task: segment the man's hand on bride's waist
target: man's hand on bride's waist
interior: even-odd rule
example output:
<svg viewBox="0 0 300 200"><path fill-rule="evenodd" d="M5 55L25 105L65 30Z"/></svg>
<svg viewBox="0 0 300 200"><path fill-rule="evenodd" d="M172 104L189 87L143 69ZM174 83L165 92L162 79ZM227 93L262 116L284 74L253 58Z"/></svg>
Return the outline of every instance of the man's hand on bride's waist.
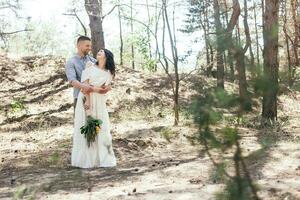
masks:
<svg viewBox="0 0 300 200"><path fill-rule="evenodd" d="M109 91L111 90L111 86L104 86L98 87L92 86L93 90L92 92L103 94L105 94Z"/></svg>
<svg viewBox="0 0 300 200"><path fill-rule="evenodd" d="M93 91L93 86L88 84L83 83L82 85L81 83L81 92L85 93L83 94L88 94Z"/></svg>

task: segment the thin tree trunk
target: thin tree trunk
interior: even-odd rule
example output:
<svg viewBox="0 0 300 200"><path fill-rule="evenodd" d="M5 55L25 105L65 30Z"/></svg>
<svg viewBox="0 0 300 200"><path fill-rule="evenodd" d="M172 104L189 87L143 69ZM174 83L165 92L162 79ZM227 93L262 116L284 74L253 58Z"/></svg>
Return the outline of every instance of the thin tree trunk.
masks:
<svg viewBox="0 0 300 200"><path fill-rule="evenodd" d="M231 51L227 51L228 53L228 61L230 69L230 78L229 78L231 82L233 82L235 77L234 76L234 68L233 57ZM224 0L225 13L226 25L227 27L228 25L229 24L227 10L228 12L227 0Z"/></svg>
<svg viewBox="0 0 300 200"><path fill-rule="evenodd" d="M295 67L300 65L299 56L299 51L298 49L300 45L300 18L299 13L297 16L297 7L299 6L299 2L298 1L298 5L296 0L291 0L291 12L293 21L294 31L294 39L292 47L293 47L294 59L294 63Z"/></svg>
<svg viewBox="0 0 300 200"><path fill-rule="evenodd" d="M243 19L245 33L246 37L246 48L244 49L245 53L248 49L249 47L250 57L250 70L252 77L254 77L256 76L254 62L254 57L252 49L252 45L249 27L248 22L248 9L247 0L244 0L244 21Z"/></svg>
<svg viewBox="0 0 300 200"><path fill-rule="evenodd" d="M154 34L156 39L157 37L158 29L159 15L157 10L158 6L157 1L155 4L155 29ZM157 61L159 52L158 45L156 45L155 54L155 63L154 70L156 73L157 69Z"/></svg>
<svg viewBox="0 0 300 200"><path fill-rule="evenodd" d="M229 53L231 51L228 51L228 59L229 64L230 68L230 81L233 82L234 82L235 78L235 72L234 67L233 58L231 53Z"/></svg>
<svg viewBox="0 0 300 200"><path fill-rule="evenodd" d="M257 18L256 14L257 16L256 9L256 5L254 2L254 17L255 27L256 43L256 52L257 64L260 65L260 58L259 47L259 43L258 28L257 22Z"/></svg>
<svg viewBox="0 0 300 200"><path fill-rule="evenodd" d="M239 79L239 94L241 102L241 106L242 110L250 110L251 108L251 102L247 88L246 72L245 55L248 49L251 45L251 40L249 30L248 22L247 20L248 14L247 9L248 11L247 0L244 0L244 18L243 23L244 21L244 27L246 38L246 44L244 48L238 46L237 49L237 61L236 59L237 64ZM237 4L235 9L240 9L238 4Z"/></svg>
<svg viewBox="0 0 300 200"><path fill-rule="evenodd" d="M256 77L257 73L256 72L255 61L254 54L252 48L252 44L251 42L249 46L250 58L250 70L252 77ZM250 35L249 36L250 38Z"/></svg>
<svg viewBox="0 0 300 200"><path fill-rule="evenodd" d="M205 1L206 5L204 5L204 24L205 28L204 28L206 31L206 39L208 47L208 55L209 59L208 64L209 62L207 69L207 76L210 76L212 73L213 64L214 60L214 54L212 45L209 39L210 26L208 18L208 6L210 6L206 4L208 4L207 1Z"/></svg>
<svg viewBox="0 0 300 200"><path fill-rule="evenodd" d="M227 62L226 51L224 51L223 55L224 69L224 75L226 79L228 73Z"/></svg>
<svg viewBox="0 0 300 200"><path fill-rule="evenodd" d="M210 55L210 64L208 68L208 72L207 72L210 76L212 73L212 69L214 65L213 66L214 60L214 49L212 45L210 44L209 43Z"/></svg>
<svg viewBox="0 0 300 200"><path fill-rule="evenodd" d="M264 48L263 52L264 62L264 77L266 80L267 86L263 93L263 98L262 115L263 121L268 120L274 121L276 119L277 121L277 103L278 81L278 70L279 66L278 59L278 25L279 27L278 19L279 5L279 1L275 0L266 0L265 4L264 25L263 38L264 36Z"/></svg>
<svg viewBox="0 0 300 200"><path fill-rule="evenodd" d="M148 45L149 57L151 60L152 56L151 47L150 32L148 28L147 31L147 35ZM149 7L148 0L146 0L146 5L148 17L148 26L150 29L151 23L151 19Z"/></svg>
<svg viewBox="0 0 300 200"><path fill-rule="evenodd" d="M261 0L262 16L262 26L264 29L264 25L263 27L264 23L265 9L265 0Z"/></svg>
<svg viewBox="0 0 300 200"><path fill-rule="evenodd" d="M226 53L226 48L224 48L223 53L223 57L224 73L224 79L227 80L228 73L229 69L228 71L227 58L227 54L228 54L230 53ZM226 12L224 12L225 14L222 15L222 23L221 21L222 27L227 27L228 25L228 18L226 10L224 11ZM225 8L226 9L226 1L225 2L224 0ZM220 1L221 3L223 2L221 1Z"/></svg>
<svg viewBox="0 0 300 200"><path fill-rule="evenodd" d="M240 29L239 22L238 20L236 25L237 31L237 41L239 46L241 46L241 40Z"/></svg>
<svg viewBox="0 0 300 200"><path fill-rule="evenodd" d="M163 0L164 9L165 21L166 23L169 36L170 43L173 60L174 65L175 79L175 87L173 82L173 86L174 104L174 115L175 113L174 125L178 125L179 121L179 82L178 63L178 57L176 43L176 37L174 32L172 36L172 32L169 21L167 9L166 0ZM173 25L175 24L174 20L175 20L173 16ZM173 27L173 32L175 29L175 27Z"/></svg>
<svg viewBox="0 0 300 200"><path fill-rule="evenodd" d="M246 74L245 59L245 54L242 48L238 47L238 49L236 55L236 64L238 73L239 85L239 94L241 106L241 109L249 111L251 108L251 103L247 88Z"/></svg>
<svg viewBox="0 0 300 200"><path fill-rule="evenodd" d="M132 0L130 2L130 21L131 35L133 38L133 4ZM132 42L131 43L131 48L132 62L131 60L132 69L135 69L135 59L134 46Z"/></svg>
<svg viewBox="0 0 300 200"><path fill-rule="evenodd" d="M239 44L235 44L233 41L231 32L227 31L227 35L226 40L228 40L229 44L229 49L233 54L235 58L236 62L236 66L238 74L239 86L239 94L241 106L241 110L250 110L251 108L251 103L247 88L246 72L245 55L246 52L250 45L251 41L249 37L250 36L246 36L246 44L244 48L242 48ZM236 25L237 27L237 21L239 20L240 10L240 5L238 0L234 0L236 1L233 1L233 12L232 16L236 16L232 18L231 23ZM247 4L246 0L244 0L244 23L245 35L249 34L249 29L247 21ZM228 29L230 29L230 26L228 26Z"/></svg>
<svg viewBox="0 0 300 200"><path fill-rule="evenodd" d="M162 7L162 17L163 21L162 34L162 51L163 57L165 64L165 71L168 75L169 71L169 65L165 52L165 23L166 25L165 12L164 7Z"/></svg>
<svg viewBox="0 0 300 200"><path fill-rule="evenodd" d="M208 43L209 43L208 39L208 35L206 23L207 23L205 19L205 15L206 11L207 8L205 6L204 11L205 12L201 12L199 13L200 17L200 24L204 32L205 47L206 53L206 65L209 66L210 61L209 50ZM205 14L202 14L203 13Z"/></svg>
<svg viewBox="0 0 300 200"><path fill-rule="evenodd" d="M225 89L224 88L224 66L223 55L224 49L222 45L223 45L222 36L222 27L220 19L220 14L219 1L217 0L213 0L214 14L214 19L216 28L217 42L217 87Z"/></svg>
<svg viewBox="0 0 300 200"><path fill-rule="evenodd" d="M92 47L92 52L94 57L96 57L98 51L105 48L105 44L104 37L102 22L102 0L85 0L85 8L87 13L89 17L91 33Z"/></svg>
<svg viewBox="0 0 300 200"><path fill-rule="evenodd" d="M122 25L121 14L121 10L120 5L118 5L118 9L119 25L119 29L120 45L120 65L123 65L123 40Z"/></svg>
<svg viewBox="0 0 300 200"><path fill-rule="evenodd" d="M287 30L287 0L284 0L282 3L282 7L281 11L283 20L283 31L285 36L286 50L287 54L288 70L288 85L291 86L292 86L292 68L290 52L289 39L288 33Z"/></svg>

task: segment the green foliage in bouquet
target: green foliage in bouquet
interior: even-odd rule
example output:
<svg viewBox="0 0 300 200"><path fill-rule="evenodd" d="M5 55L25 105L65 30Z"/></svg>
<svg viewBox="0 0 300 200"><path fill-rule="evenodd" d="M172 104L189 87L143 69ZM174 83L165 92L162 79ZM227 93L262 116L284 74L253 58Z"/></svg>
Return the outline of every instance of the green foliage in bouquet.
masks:
<svg viewBox="0 0 300 200"><path fill-rule="evenodd" d="M87 116L87 120L85 125L80 128L81 132L81 134L83 134L87 141L88 147L90 147L91 143L93 143L94 142L97 135L100 131L101 127L100 127L103 122L99 119L96 119L90 116Z"/></svg>

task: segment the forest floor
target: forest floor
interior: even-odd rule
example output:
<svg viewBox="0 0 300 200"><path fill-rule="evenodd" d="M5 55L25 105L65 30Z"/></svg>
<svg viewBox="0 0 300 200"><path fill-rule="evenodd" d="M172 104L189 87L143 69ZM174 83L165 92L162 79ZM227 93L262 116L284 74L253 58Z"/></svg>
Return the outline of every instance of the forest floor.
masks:
<svg viewBox="0 0 300 200"><path fill-rule="evenodd" d="M118 67L114 88L111 92L108 104L112 129L114 150L117 158L117 167L113 168L80 169L70 166L70 158L72 143L73 118L72 91L65 80L64 69L64 59L49 56L26 58L19 60L12 60L4 56L0 56L0 77L1 81L0 96L0 199L92 199L103 200L134 199L169 200L198 199L202 200L215 199L215 194L225 188L225 184L216 178L214 167L201 144L194 144L188 139L197 132L197 127L193 123L192 117L186 112L181 111L180 124L174 128L172 110L172 94L168 78L163 75L135 71L125 67ZM279 96L279 125L272 129L259 129L260 102L256 106L239 128L241 135L241 143L247 165L252 177L259 189L258 195L263 199L272 200L289 200L300 199L300 91L290 91ZM206 87L215 85L215 79L205 78L200 75L193 75L182 83L180 90L180 103L187 107L196 91L192 88L197 81ZM237 84L227 82L225 86L228 91L237 91Z"/></svg>

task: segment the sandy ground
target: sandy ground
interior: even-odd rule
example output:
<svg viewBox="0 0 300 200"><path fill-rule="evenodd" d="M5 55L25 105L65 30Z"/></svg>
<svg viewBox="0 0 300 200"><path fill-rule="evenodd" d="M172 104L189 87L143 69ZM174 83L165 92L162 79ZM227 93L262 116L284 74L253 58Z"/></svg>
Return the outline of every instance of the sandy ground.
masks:
<svg viewBox="0 0 300 200"><path fill-rule="evenodd" d="M202 145L192 145L187 138L198 131L189 119L182 115L180 126L172 127L173 121L171 110L171 93L166 76L152 75L124 68L119 69L114 88L110 96L109 106L112 129L114 148L118 161L117 167L109 169L102 168L92 169L81 169L70 166L70 156L72 141L73 113L72 100L72 88L68 87L64 75L63 66L64 60L50 57L29 59L17 62L2 56L0 60L1 74L0 103L1 107L0 124L0 199L112 199L136 199L140 200L147 199L171 200L176 199L199 199L204 200L215 199L215 193L221 191L224 187L224 183L215 180L213 176L213 165L203 150ZM252 177L259 188L259 195L262 199L279 200L300 199L300 95L298 91L291 94L281 94L279 105L281 126L276 130L257 129L254 121L249 121L247 126L240 127L242 139L241 143L246 159L248 168L251 172ZM192 83L183 82L181 103L188 103L194 91L188 89ZM263 148L261 144L266 144L267 148ZM226 87L236 87L234 84ZM22 102L20 107L17 102ZM255 119L254 115L249 119Z"/></svg>

